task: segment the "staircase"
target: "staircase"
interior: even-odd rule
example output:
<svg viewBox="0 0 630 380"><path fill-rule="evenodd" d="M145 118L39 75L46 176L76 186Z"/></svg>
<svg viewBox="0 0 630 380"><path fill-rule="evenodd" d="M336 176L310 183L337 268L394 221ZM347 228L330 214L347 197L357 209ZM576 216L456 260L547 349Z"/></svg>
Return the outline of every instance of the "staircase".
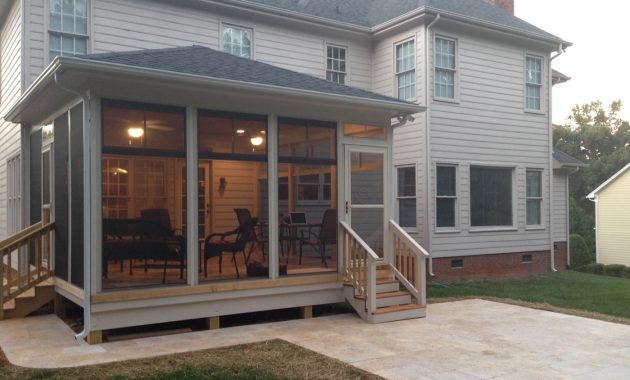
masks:
<svg viewBox="0 0 630 380"><path fill-rule="evenodd" d="M428 253L412 238L393 221L390 221L390 232L393 244L391 259L379 258L367 244L346 223L342 222L344 248L345 271L344 294L346 299L363 319L371 323L380 323L426 317L426 260Z"/></svg>
<svg viewBox="0 0 630 380"><path fill-rule="evenodd" d="M26 316L37 310L54 298L54 291L52 263L54 259L52 251L54 228L54 223L45 224L41 222L27 228L0 242L0 319L22 317Z"/></svg>
<svg viewBox="0 0 630 380"><path fill-rule="evenodd" d="M55 295L53 280L50 278L25 291L3 305L4 319L25 317L34 312L53 300Z"/></svg>

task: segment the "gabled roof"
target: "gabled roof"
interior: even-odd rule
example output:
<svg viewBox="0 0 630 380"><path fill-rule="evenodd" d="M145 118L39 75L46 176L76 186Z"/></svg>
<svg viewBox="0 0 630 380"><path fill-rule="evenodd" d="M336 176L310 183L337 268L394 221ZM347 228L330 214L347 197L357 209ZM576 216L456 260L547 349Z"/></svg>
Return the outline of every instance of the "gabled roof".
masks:
<svg viewBox="0 0 630 380"><path fill-rule="evenodd" d="M21 122L20 115L28 111L29 104L54 81L58 74L71 71L95 74L103 73L130 76L158 81L166 80L198 86L204 86L247 93L258 93L267 96L280 96L313 101L320 101L351 106L359 106L388 111L394 117L403 116L422 112L427 108L416 104L353 87L335 83L319 78L233 55L201 46L190 46L173 48L142 50L68 57L57 57L25 92L14 107L6 114L6 119L17 123Z"/></svg>
<svg viewBox="0 0 630 380"><path fill-rule="evenodd" d="M577 159L564 152L554 148L553 153L553 158L563 167L587 167L588 165Z"/></svg>
<svg viewBox="0 0 630 380"><path fill-rule="evenodd" d="M592 200L595 199L596 195L607 187L611 184L628 171L630 170L630 164L629 164L625 166L625 167L615 174L605 182L587 196L587 198Z"/></svg>
<svg viewBox="0 0 630 380"><path fill-rule="evenodd" d="M483 0L232 0L233 3L254 6L262 6L337 22L367 28L374 29L393 20L412 13L422 11L432 14L441 14L445 16L452 16L478 22L488 26L512 30L551 41L568 44L560 38L541 29L515 16L496 6L489 4Z"/></svg>

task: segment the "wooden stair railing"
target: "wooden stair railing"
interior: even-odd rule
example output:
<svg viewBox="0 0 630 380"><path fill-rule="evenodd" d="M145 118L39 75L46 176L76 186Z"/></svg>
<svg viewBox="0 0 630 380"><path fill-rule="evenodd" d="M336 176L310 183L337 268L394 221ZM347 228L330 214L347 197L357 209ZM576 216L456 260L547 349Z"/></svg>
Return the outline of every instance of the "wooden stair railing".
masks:
<svg viewBox="0 0 630 380"><path fill-rule="evenodd" d="M45 281L53 276L53 266L54 222L46 224L39 222L11 236L0 242L0 320L4 319L4 304L15 299L20 295Z"/></svg>
<svg viewBox="0 0 630 380"><path fill-rule="evenodd" d="M427 259L430 255L424 248L393 220L389 220L389 231L393 248L393 254L391 257L390 267L395 276L412 295L419 306L426 306L426 263Z"/></svg>
<svg viewBox="0 0 630 380"><path fill-rule="evenodd" d="M347 223L342 221L341 223L342 231L344 266L344 273L345 281L354 287L355 295L366 300L366 311L371 314L376 310L377 264L383 261L358 235Z"/></svg>

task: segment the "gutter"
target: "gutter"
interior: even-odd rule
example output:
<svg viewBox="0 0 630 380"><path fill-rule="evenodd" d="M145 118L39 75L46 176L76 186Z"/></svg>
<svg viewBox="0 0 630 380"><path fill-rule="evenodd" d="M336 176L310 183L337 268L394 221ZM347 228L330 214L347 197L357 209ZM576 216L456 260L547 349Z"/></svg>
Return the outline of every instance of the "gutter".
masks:
<svg viewBox="0 0 630 380"><path fill-rule="evenodd" d="M141 78L151 78L162 81L171 81L196 85L205 85L234 90L259 91L264 93L293 98L297 97L312 100L329 102L334 101L360 107L385 109L396 112L395 116L424 112L426 107L411 103L392 100L363 98L354 96L333 94L301 89L290 88L267 84L246 82L235 80L208 77L199 75L173 72L164 70L104 62L99 62L77 57L58 57L18 101L17 105L7 113L6 119L16 122L19 114L23 112L26 107L25 103L35 97L38 89L45 81L49 81L61 69L72 69L119 75L134 75Z"/></svg>
<svg viewBox="0 0 630 380"><path fill-rule="evenodd" d="M553 124L552 117L553 93L552 89L553 85L552 72L552 61L561 56L564 52L564 45L560 43L556 54L549 59L548 78L549 108L548 112L549 158L549 167L550 175L549 194L550 192L548 212L549 210L549 229L550 251L550 267L552 272L557 272L557 269L555 265L555 244L553 232L554 232L553 223L553 198L554 194L553 189L553 182L554 175L553 170L553 164L554 160L553 155Z"/></svg>
<svg viewBox="0 0 630 380"><path fill-rule="evenodd" d="M432 237L433 229L431 225L431 220L433 220L433 205L431 193L430 174L431 167L430 120L429 97L430 93L429 88L429 70L431 66L429 63L430 30L441 18L441 15L438 13L434 20L426 26L425 35L425 87L425 104L427 105L427 109L425 112L425 126L426 130L425 143L426 160L425 158L425 172L427 176L426 185L427 207L428 216L425 220L429 221L427 228L428 232L427 236L429 251L429 259L428 272L431 277L435 277L433 270Z"/></svg>
<svg viewBox="0 0 630 380"><path fill-rule="evenodd" d="M83 231L84 237L84 245L83 249L84 255L84 270L83 287L84 291L83 308L84 322L83 329L80 333L75 335L75 339L82 344L91 331L91 285L92 281L91 270L91 223L84 223ZM83 146L88 147L91 140L91 132L92 128L87 128L91 121L90 102L90 97L88 93L81 93L64 86L61 82L56 72L53 76L55 85L63 90L79 97L83 100ZM91 163L89 150L83 148L83 164L84 188L83 192L84 200L89 200L91 183L90 178ZM91 208L88 206L83 209L83 217L85 221L91 220Z"/></svg>

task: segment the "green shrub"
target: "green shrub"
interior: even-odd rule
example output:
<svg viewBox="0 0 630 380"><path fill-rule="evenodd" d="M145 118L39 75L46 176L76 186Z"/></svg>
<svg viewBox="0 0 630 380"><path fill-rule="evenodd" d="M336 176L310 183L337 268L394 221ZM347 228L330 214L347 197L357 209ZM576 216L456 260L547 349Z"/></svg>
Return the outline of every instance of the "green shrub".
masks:
<svg viewBox="0 0 630 380"><path fill-rule="evenodd" d="M590 263L585 266L585 272L593 274L602 275L603 275L605 270L603 264L594 263Z"/></svg>
<svg viewBox="0 0 630 380"><path fill-rule="evenodd" d="M623 271L622 277L623 276L625 278L630 278L630 267L625 267Z"/></svg>
<svg viewBox="0 0 630 380"><path fill-rule="evenodd" d="M607 276L618 277L622 277L624 272L624 270L627 268L623 265L614 264L610 265L606 265L604 269L605 273Z"/></svg>
<svg viewBox="0 0 630 380"><path fill-rule="evenodd" d="M577 269L583 267L592 262L595 261L595 256L586 243L584 239L581 235L575 234L570 234L570 247L571 255L570 260L572 268Z"/></svg>

